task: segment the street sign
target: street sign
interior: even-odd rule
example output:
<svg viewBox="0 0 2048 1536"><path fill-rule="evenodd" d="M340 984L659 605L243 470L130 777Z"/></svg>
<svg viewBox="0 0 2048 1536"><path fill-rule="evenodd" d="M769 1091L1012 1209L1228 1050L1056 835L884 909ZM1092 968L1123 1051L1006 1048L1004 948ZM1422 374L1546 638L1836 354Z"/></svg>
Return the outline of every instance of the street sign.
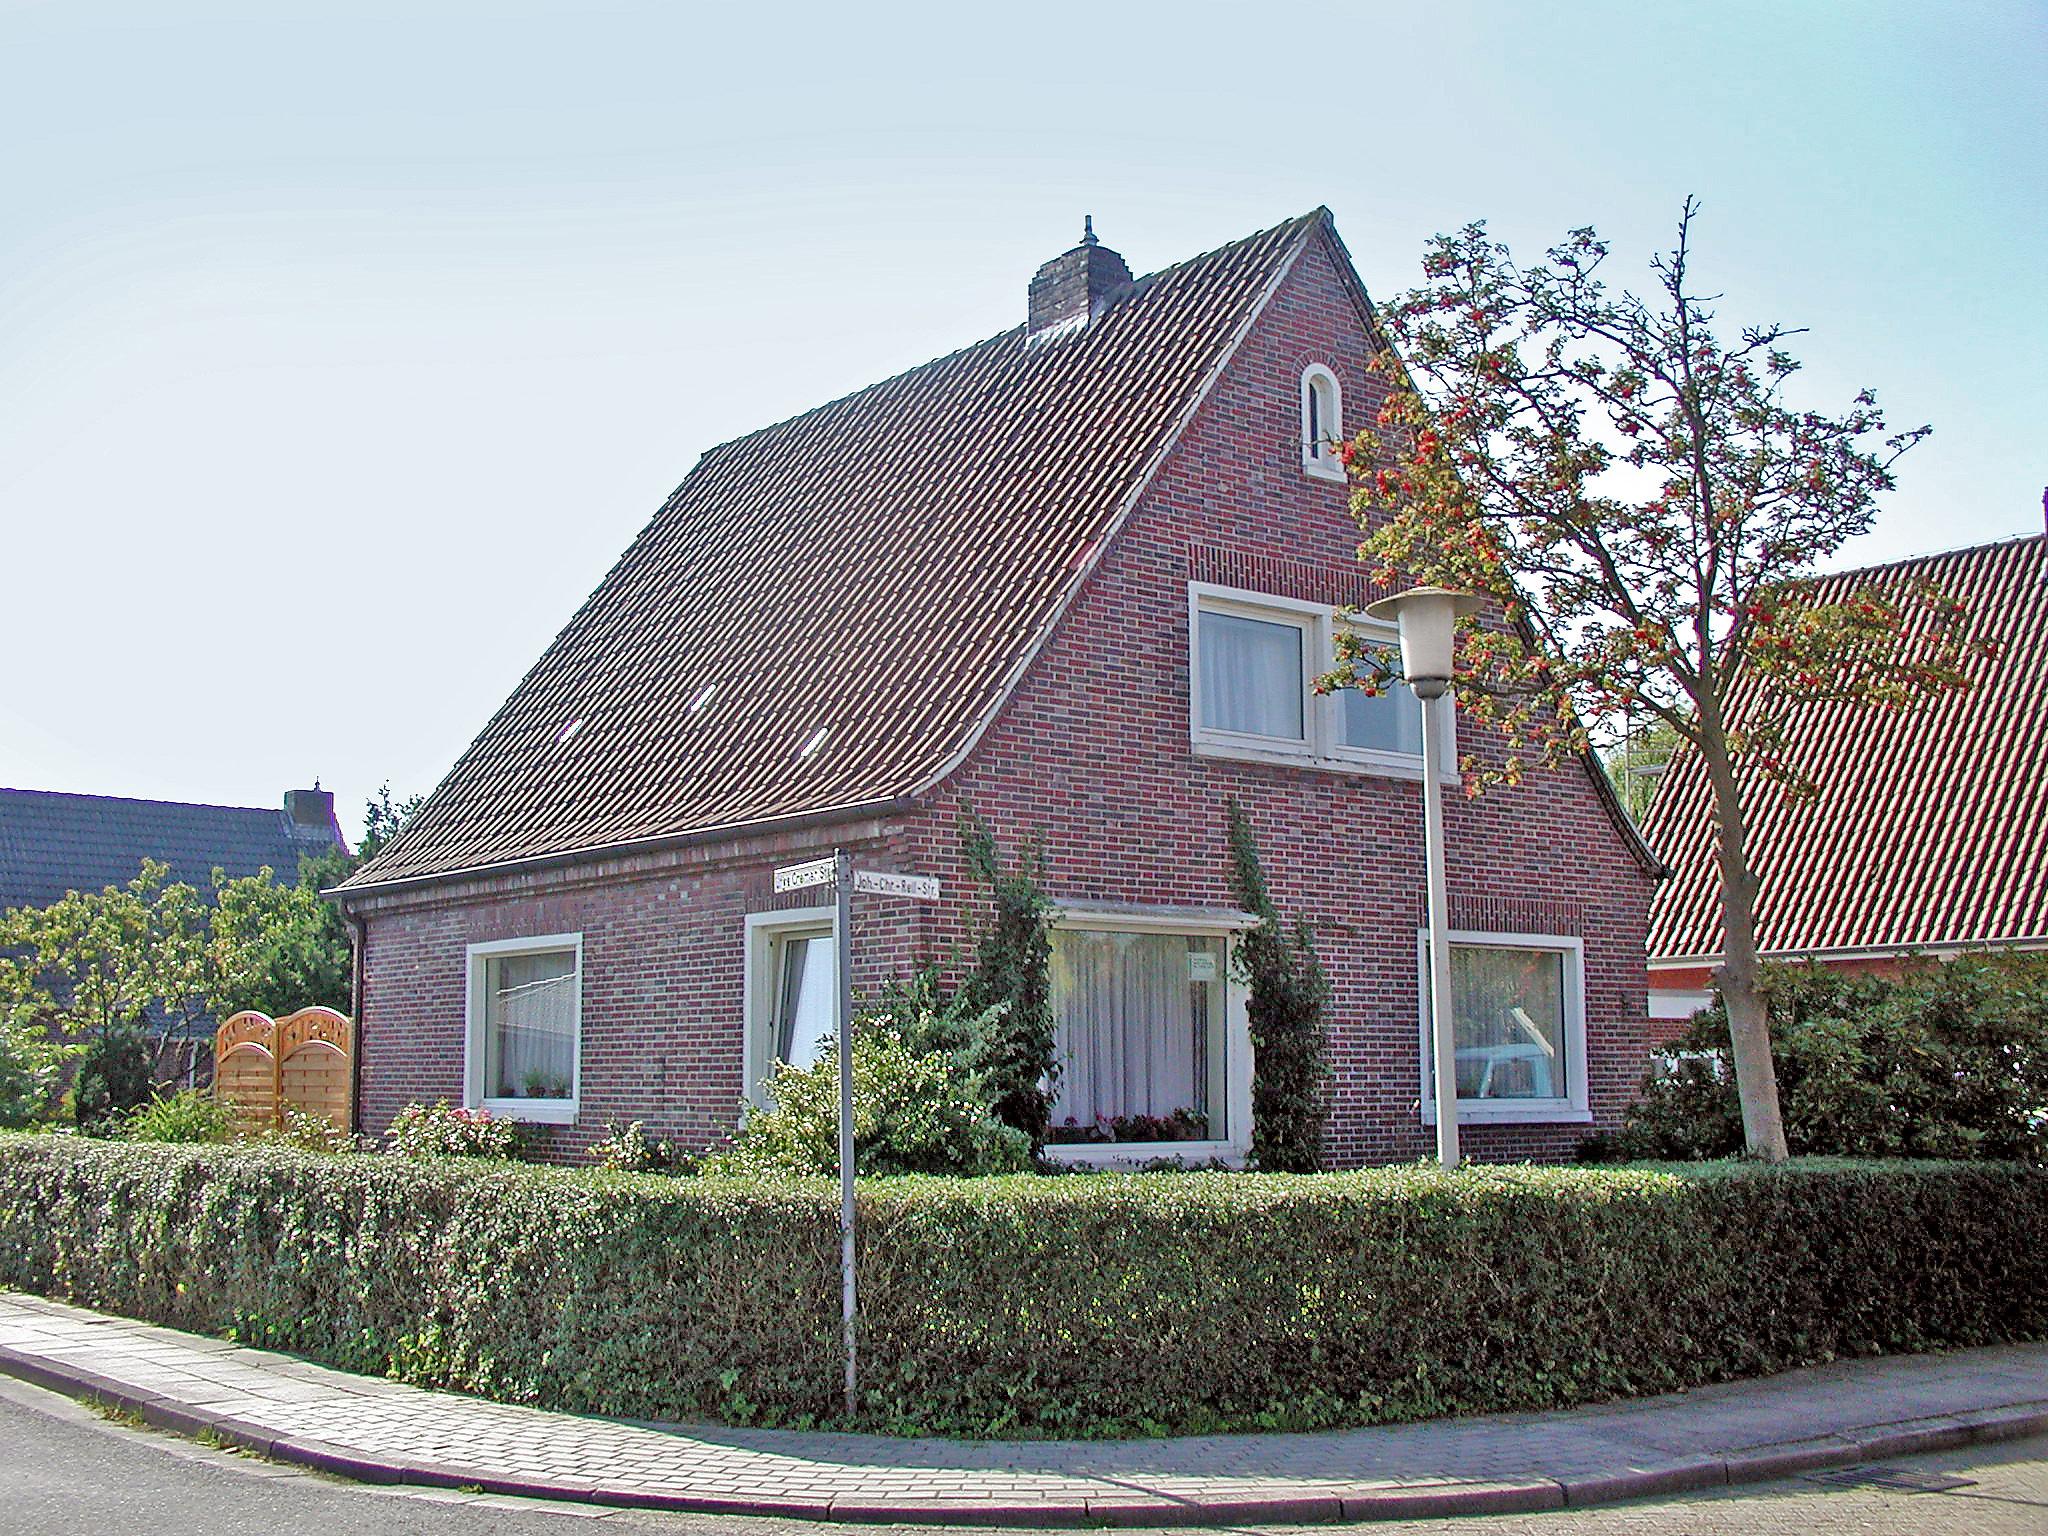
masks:
<svg viewBox="0 0 2048 1536"><path fill-rule="evenodd" d="M775 891L784 892L822 885L830 885L835 881L836 857L830 856L780 868L774 871L773 886Z"/></svg>
<svg viewBox="0 0 2048 1536"><path fill-rule="evenodd" d="M889 872L855 871L853 878L854 890L866 893L904 897L921 901L935 901L939 898L940 886L937 877Z"/></svg>

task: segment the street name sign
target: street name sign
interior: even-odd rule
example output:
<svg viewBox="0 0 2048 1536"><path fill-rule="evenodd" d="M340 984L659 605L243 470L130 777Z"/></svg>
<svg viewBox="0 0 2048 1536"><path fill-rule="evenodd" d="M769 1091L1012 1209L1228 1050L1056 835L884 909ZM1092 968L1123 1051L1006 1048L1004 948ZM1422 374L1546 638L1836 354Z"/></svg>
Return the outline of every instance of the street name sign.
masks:
<svg viewBox="0 0 2048 1536"><path fill-rule="evenodd" d="M772 888L779 893L816 886L832 884L835 880L836 858L830 856L775 869Z"/></svg>
<svg viewBox="0 0 2048 1536"><path fill-rule="evenodd" d="M921 901L935 901L939 899L940 885L936 877L880 871L855 871L853 878L854 889L866 893L904 897Z"/></svg>

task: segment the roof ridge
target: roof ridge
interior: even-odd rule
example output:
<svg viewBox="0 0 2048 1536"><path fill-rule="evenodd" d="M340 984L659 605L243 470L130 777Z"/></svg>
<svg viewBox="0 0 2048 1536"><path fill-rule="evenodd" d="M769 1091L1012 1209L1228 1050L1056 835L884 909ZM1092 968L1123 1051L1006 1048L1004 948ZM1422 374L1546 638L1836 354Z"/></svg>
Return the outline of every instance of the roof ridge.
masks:
<svg viewBox="0 0 2048 1536"><path fill-rule="evenodd" d="M284 814L282 807L234 805L215 802L193 802L145 797L110 795L73 791L41 789L12 786L0 786L0 794L32 796L96 802L280 815Z"/></svg>
<svg viewBox="0 0 2048 1536"><path fill-rule="evenodd" d="M2004 536L1967 545L1926 551L1916 554L1820 574L1808 579L1818 582L1875 573L1949 557L1968 555L2001 547L2048 540L2048 531L2036 531Z"/></svg>
<svg viewBox="0 0 2048 1536"><path fill-rule="evenodd" d="M896 385L916 375L1004 341L1027 328L1028 322L1021 322L1002 331L938 355L806 409L706 447L699 455L699 463L722 451L850 403L867 394ZM1326 204L1315 209L1133 278L1134 290L1180 270L1274 236L1294 226L1307 227L1316 220L1329 221L1330 215Z"/></svg>

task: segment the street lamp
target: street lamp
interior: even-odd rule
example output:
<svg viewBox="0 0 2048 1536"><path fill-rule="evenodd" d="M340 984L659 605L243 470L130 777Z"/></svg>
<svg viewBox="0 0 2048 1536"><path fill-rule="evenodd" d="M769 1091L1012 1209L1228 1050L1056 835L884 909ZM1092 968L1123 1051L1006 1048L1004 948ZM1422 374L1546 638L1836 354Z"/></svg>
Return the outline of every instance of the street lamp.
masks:
<svg viewBox="0 0 2048 1536"><path fill-rule="evenodd" d="M1448 691L1453 672L1453 642L1456 619L1479 611L1483 600L1476 595L1438 587L1416 587L1370 604L1364 611L1369 618L1397 625L1405 681L1421 702L1430 1005L1438 1157L1442 1168L1454 1168L1459 1160L1449 926L1443 831L1441 732L1437 711Z"/></svg>

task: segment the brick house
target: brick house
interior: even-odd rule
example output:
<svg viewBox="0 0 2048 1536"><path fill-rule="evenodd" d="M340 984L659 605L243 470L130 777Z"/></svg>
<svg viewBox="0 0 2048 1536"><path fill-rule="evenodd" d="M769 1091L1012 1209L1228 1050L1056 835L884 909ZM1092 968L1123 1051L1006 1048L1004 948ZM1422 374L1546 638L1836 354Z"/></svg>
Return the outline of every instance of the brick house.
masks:
<svg viewBox="0 0 2048 1536"><path fill-rule="evenodd" d="M1816 703L1795 706L1784 714L1785 754L1815 778L1818 794L1802 804L1768 792L1749 796L1749 847L1760 884L1756 914L1758 951L1769 961L1811 960L1843 970L1891 974L1909 957L1946 958L1970 949L2048 948L2048 640L2048 537L2039 534L1831 575L1816 588L1815 601L1838 602L1855 591L1931 583L1965 603L1996 655L1971 659L1968 688L1899 718ZM1645 835L1674 871L1652 900L1650 936L1650 1008L1662 1034L1676 1034L1696 1010L1707 1005L1723 941L1710 788L1697 755L1679 752L1662 780L1645 821ZM1739 683L1730 700L1731 725L1740 728L1756 708L1756 697Z"/></svg>
<svg viewBox="0 0 2048 1536"><path fill-rule="evenodd" d="M1332 442L1373 417L1373 311L1326 211L1321 211L1140 279L1093 237L1038 269L1020 327L705 454L400 836L338 893L361 928L362 1122L376 1132L409 1100L466 1100L541 1122L546 1155L567 1157L629 1117L695 1146L726 1133L776 1057L807 1059L829 1009L830 935L815 893L774 894L771 870L843 846L864 866L939 876L942 902L860 899L852 936L857 990L958 952L984 905L962 861L958 816L971 805L1009 851L1035 840L1058 908L1054 976L1064 1074L1054 1122L1084 1128L1183 1110L1202 1134L1179 1144L1053 1149L1057 1156L1240 1156L1249 1138L1251 1056L1230 948L1248 921L1229 896L1225 804L1234 795L1250 812L1282 914L1311 920L1331 976L1329 1156L1340 1166L1414 1158L1428 1150L1418 927L1423 917L1418 708L1411 696L1314 695L1341 612L1385 594L1367 579ZM1615 1121L1646 1059L1643 924L1656 866L1590 762L1449 808L1467 1148L1481 1158L1564 1157L1591 1126Z"/></svg>

